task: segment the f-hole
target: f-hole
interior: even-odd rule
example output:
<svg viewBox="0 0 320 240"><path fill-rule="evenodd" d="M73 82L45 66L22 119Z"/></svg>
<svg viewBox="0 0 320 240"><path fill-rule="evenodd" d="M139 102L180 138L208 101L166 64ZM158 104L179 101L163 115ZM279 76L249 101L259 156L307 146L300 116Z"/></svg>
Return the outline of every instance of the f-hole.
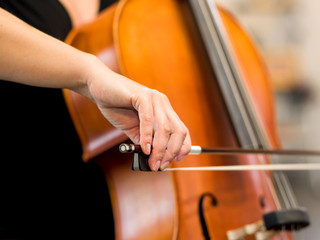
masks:
<svg viewBox="0 0 320 240"><path fill-rule="evenodd" d="M204 209L203 205L204 201L206 198L210 198L211 200L210 202L213 207L217 206L217 201L214 195L210 193L205 193L201 195L199 202L198 208L200 220L201 225L204 238L206 239L204 240L209 240L211 239L209 234L207 225L204 214Z"/></svg>

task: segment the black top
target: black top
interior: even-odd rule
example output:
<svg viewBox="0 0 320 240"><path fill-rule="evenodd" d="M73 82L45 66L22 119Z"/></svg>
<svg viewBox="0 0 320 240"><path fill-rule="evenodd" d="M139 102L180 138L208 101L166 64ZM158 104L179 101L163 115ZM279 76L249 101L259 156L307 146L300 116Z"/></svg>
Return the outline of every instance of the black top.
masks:
<svg viewBox="0 0 320 240"><path fill-rule="evenodd" d="M47 239L51 237L63 238L65 230L68 236L84 236L88 234L92 240L96 236L102 238L103 234L108 235L108 231L101 226L108 226L109 217L108 195L103 175L100 170L94 163L84 164L81 159L81 145L65 104L61 90L26 86L21 84L0 81L0 146L1 151L0 164L0 238L11 237L17 237L21 239ZM71 21L66 11L58 0L0 0L0 6L36 28L63 41L71 29ZM115 1L101 1L101 10Z"/></svg>
<svg viewBox="0 0 320 240"><path fill-rule="evenodd" d="M58 0L47 0L43 1L37 0L0 0L0 6L13 14L22 20L33 26L38 29L52 36L61 40L64 40L67 35L72 27L71 21L64 7L60 4Z"/></svg>

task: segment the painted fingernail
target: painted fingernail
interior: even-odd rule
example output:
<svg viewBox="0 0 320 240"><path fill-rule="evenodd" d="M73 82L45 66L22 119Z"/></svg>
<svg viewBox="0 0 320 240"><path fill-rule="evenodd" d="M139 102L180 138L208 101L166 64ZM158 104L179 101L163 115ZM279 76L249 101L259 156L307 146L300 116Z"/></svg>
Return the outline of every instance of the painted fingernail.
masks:
<svg viewBox="0 0 320 240"><path fill-rule="evenodd" d="M153 169L153 171L156 171L154 172L158 171L159 168L161 163L162 162L158 161L154 164Z"/></svg>
<svg viewBox="0 0 320 240"><path fill-rule="evenodd" d="M162 170L166 169L168 167L169 163L170 162L166 162L162 164L160 168Z"/></svg>

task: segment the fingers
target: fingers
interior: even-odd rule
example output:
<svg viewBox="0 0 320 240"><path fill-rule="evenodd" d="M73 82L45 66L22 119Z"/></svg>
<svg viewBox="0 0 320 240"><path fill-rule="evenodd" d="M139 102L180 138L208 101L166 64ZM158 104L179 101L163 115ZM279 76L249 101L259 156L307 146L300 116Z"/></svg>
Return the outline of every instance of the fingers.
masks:
<svg viewBox="0 0 320 240"><path fill-rule="evenodd" d="M153 136L153 126L154 122L153 109L152 104L141 104L137 103L139 104L138 111L140 122L140 144L144 153L147 155L149 155L151 151L151 148ZM149 99L144 99L144 101L149 101Z"/></svg>
<svg viewBox="0 0 320 240"><path fill-rule="evenodd" d="M188 153L189 155L189 153L191 149L191 139L188 131L187 134L187 135L183 144L177 156L176 157L176 161L181 161Z"/></svg>
<svg viewBox="0 0 320 240"><path fill-rule="evenodd" d="M179 160L190 151L191 145L190 137L187 129L173 109L167 97L163 94L155 90L146 87L113 72L109 72L101 71L103 76L110 74L110 79L116 79L118 84L110 84L110 81L93 81L100 75L100 71L95 71L95 77L88 81L90 96L99 107L102 113L111 124L120 129L136 144L140 144L144 153L149 155L151 151L151 145L153 148L152 153L149 159L150 168L156 171L160 168L163 169L177 156Z"/></svg>
<svg viewBox="0 0 320 240"><path fill-rule="evenodd" d="M191 147L191 139L188 131L186 127L184 125L180 127L182 128L177 129L177 131L171 135L171 137L168 143L165 155L161 162L160 169L163 170L168 167L169 163L175 158L177 162L178 161L182 160L190 151Z"/></svg>
<svg viewBox="0 0 320 240"><path fill-rule="evenodd" d="M154 90L150 96L146 99L141 100L142 102L138 103L138 109L140 121L140 143L145 154L149 154L151 143L153 147L151 155L149 159L149 166L154 171L165 169L173 159L177 157L180 160L187 154L189 153L191 146L190 136L188 130L172 108L169 101L166 96ZM153 129L156 131L153 137Z"/></svg>
<svg viewBox="0 0 320 240"><path fill-rule="evenodd" d="M156 129L153 141L153 148L152 153L149 159L149 163L150 167L153 171L157 171L163 164L163 160L166 154L167 146L170 141L171 133L171 128L168 127L170 126L166 126L163 124L159 124L159 125Z"/></svg>

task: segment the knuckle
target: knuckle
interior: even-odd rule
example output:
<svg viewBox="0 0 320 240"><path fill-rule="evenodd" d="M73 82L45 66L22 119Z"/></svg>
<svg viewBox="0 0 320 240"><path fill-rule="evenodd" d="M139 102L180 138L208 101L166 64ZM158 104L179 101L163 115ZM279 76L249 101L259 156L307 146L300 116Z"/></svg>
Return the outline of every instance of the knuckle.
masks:
<svg viewBox="0 0 320 240"><path fill-rule="evenodd" d="M161 127L161 131L166 135L170 135L171 133L171 126L170 128L169 124L162 124Z"/></svg>
<svg viewBox="0 0 320 240"><path fill-rule="evenodd" d="M164 101L169 101L168 97L164 94L162 93L160 93L161 97Z"/></svg>
<svg viewBox="0 0 320 240"><path fill-rule="evenodd" d="M176 149L174 150L170 150L168 151L168 155L171 161L175 156L177 156L179 152L179 151L180 150Z"/></svg>
<svg viewBox="0 0 320 240"><path fill-rule="evenodd" d="M180 137L181 135L181 138L185 139L187 137L188 133L188 129L182 124L180 125L178 125L175 130L176 130L175 133L179 135Z"/></svg>
<svg viewBox="0 0 320 240"><path fill-rule="evenodd" d="M188 134L188 130L184 127L183 127L180 132L184 139L186 138Z"/></svg>
<svg viewBox="0 0 320 240"><path fill-rule="evenodd" d="M153 152L155 159L159 160L161 161L164 157L165 153L165 149L161 150L162 149L154 149Z"/></svg>
<svg viewBox="0 0 320 240"><path fill-rule="evenodd" d="M145 115L144 113L143 120L148 124L152 124L153 122L153 117L151 113L146 113Z"/></svg>
<svg viewBox="0 0 320 240"><path fill-rule="evenodd" d="M159 90L152 89L152 91L150 93L152 97L159 98L165 101L168 101L168 97L163 93L158 91Z"/></svg>
<svg viewBox="0 0 320 240"><path fill-rule="evenodd" d="M149 92L150 96L153 97L161 95L161 94L158 90L154 89L151 89Z"/></svg>

